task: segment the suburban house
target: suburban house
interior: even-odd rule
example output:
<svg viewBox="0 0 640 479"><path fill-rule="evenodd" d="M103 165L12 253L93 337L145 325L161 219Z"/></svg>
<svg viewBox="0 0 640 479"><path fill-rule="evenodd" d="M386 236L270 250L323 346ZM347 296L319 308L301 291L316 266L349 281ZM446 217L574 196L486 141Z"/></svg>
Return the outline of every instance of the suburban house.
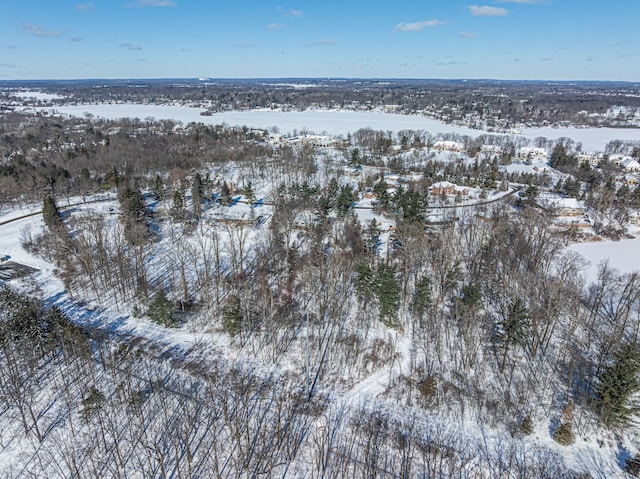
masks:
<svg viewBox="0 0 640 479"><path fill-rule="evenodd" d="M431 188L434 195L447 195L454 194L456 185L446 181L442 181L444 182L439 182L432 185Z"/></svg>
<svg viewBox="0 0 640 479"><path fill-rule="evenodd" d="M620 163L621 167L628 171L640 171L640 163L636 160L632 158L628 158L624 160Z"/></svg>
<svg viewBox="0 0 640 479"><path fill-rule="evenodd" d="M460 152L464 151L464 145L461 143L453 141L445 141L441 140L434 143L433 148L440 151L445 151Z"/></svg>
<svg viewBox="0 0 640 479"><path fill-rule="evenodd" d="M574 198L541 197L538 202L541 207L552 211L557 216L581 216L585 214L585 208L582 202Z"/></svg>
<svg viewBox="0 0 640 479"><path fill-rule="evenodd" d="M614 154L609 156L609 161L617 165L620 165L623 161L631 159L633 159L629 156L618 154Z"/></svg>
<svg viewBox="0 0 640 479"><path fill-rule="evenodd" d="M593 153L589 152L589 153L584 152L577 155L577 158L580 163L587 163L591 166L597 166L605 158L603 153Z"/></svg>
<svg viewBox="0 0 640 479"><path fill-rule="evenodd" d="M531 163L538 162L546 162L548 158L548 154L546 148L532 147L522 147L518 152L517 156L521 161Z"/></svg>
<svg viewBox="0 0 640 479"><path fill-rule="evenodd" d="M482 145L481 148L481 152L488 155L499 155L503 152L501 147L497 145Z"/></svg>

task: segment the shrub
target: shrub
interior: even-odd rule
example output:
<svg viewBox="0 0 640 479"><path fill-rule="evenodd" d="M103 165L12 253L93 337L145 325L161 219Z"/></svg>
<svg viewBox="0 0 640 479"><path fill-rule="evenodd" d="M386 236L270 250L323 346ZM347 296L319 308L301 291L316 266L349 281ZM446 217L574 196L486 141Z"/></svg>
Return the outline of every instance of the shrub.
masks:
<svg viewBox="0 0 640 479"><path fill-rule="evenodd" d="M573 444L575 440L574 436L573 436L571 424L567 422L563 422L554 432L553 435L553 439L560 444L566 446Z"/></svg>

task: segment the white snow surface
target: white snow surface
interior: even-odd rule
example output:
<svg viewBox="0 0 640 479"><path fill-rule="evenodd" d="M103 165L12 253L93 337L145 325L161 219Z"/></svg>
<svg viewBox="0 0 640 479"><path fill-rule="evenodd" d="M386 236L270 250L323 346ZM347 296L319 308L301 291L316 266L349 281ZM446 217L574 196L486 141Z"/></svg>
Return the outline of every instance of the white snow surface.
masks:
<svg viewBox="0 0 640 479"><path fill-rule="evenodd" d="M87 104L58 106L45 110L82 118L88 114L107 119L130 118L140 118L169 119L183 123L198 122L206 124L225 124L268 129L276 125L282 133L291 133L295 130L307 129L311 132L345 136L361 128L397 132L405 129L424 130L436 135L451 133L476 137L485 134L494 134L486 131L448 124L431 118L415 115L403 115L377 111L367 112L359 112L339 110L324 110L288 111L261 109L215 113L209 116L201 116L202 109L183 106L126 104ZM585 151L603 151L610 140L625 140L640 141L640 129L626 128L546 128L524 128L520 130L524 137L531 139L542 137L554 140L563 137L568 137L582 144Z"/></svg>
<svg viewBox="0 0 640 479"><path fill-rule="evenodd" d="M246 126L252 128L270 128L276 125L282 133L291 133L295 130L305 129L319 134L324 133L337 136L354 132L361 128L397 132L404 129L425 130L435 134L444 133L454 133L476 137L487 132L447 124L430 118L413 115L404 115L379 112L361 112L332 110L283 111L279 110L261 109L215 113L209 116L201 116L202 109L182 106L123 104L95 104L91 105L72 105L58 106L47 110L78 117L84 116L88 113L100 118L113 119L130 117L144 119L150 117L157 119L170 119L184 123L197 122L216 125L224 123L234 126Z"/></svg>
<svg viewBox="0 0 640 479"><path fill-rule="evenodd" d="M610 266L615 268L623 273L640 272L640 236L632 239L626 239L618 241L604 241L571 245L568 250L576 252L585 258L591 264L585 269L584 273L588 281L595 281L597 277L599 265L604 262L608 262Z"/></svg>
<svg viewBox="0 0 640 479"><path fill-rule="evenodd" d="M640 141L640 129L636 128L583 128L573 127L561 128L543 127L541 128L524 128L519 131L526 137L532 139L538 137L544 137L551 140L555 140L563 137L567 137L581 143L584 151L596 152L597 151L604 151L607 143L612 140L635 141Z"/></svg>
<svg viewBox="0 0 640 479"><path fill-rule="evenodd" d="M55 94L48 93L37 91L10 91L11 95L15 97L23 98L28 99L33 99L47 101L63 98L65 97Z"/></svg>

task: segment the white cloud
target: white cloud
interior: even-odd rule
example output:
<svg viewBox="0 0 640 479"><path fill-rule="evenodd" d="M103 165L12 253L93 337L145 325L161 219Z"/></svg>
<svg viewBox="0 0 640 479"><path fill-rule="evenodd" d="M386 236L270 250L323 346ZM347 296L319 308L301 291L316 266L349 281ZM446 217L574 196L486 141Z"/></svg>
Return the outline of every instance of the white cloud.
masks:
<svg viewBox="0 0 640 479"><path fill-rule="evenodd" d="M326 39L316 42L309 43L306 45L307 47L318 46L331 46L335 45L335 41L331 39Z"/></svg>
<svg viewBox="0 0 640 479"><path fill-rule="evenodd" d="M472 5L468 7L468 8L472 16L507 16L507 10L503 8L498 7L486 6L482 6Z"/></svg>
<svg viewBox="0 0 640 479"><path fill-rule="evenodd" d="M75 7L76 10L83 12L87 12L93 8L94 6L95 5L91 2L87 2L85 3L77 4Z"/></svg>
<svg viewBox="0 0 640 479"><path fill-rule="evenodd" d="M83 37L79 36L74 36L69 39L72 42L81 42L85 39Z"/></svg>
<svg viewBox="0 0 640 479"><path fill-rule="evenodd" d="M443 24L444 22L439 20L435 20L413 22L409 23L401 22L396 25L396 30L405 31L420 31L428 27L435 27Z"/></svg>
<svg viewBox="0 0 640 479"><path fill-rule="evenodd" d="M236 43L232 45L236 48L255 48L256 46L256 45L252 43L242 42L240 43Z"/></svg>
<svg viewBox="0 0 640 479"><path fill-rule="evenodd" d="M472 32L468 32L462 31L464 32L460 32L460 36L470 39L478 37L476 36L478 35Z"/></svg>
<svg viewBox="0 0 640 479"><path fill-rule="evenodd" d="M302 10L292 9L285 9L281 7L278 7L278 11L280 11L284 16L291 17L301 17L305 14Z"/></svg>
<svg viewBox="0 0 640 479"><path fill-rule="evenodd" d="M266 28L271 29L275 29L282 28L284 24L272 22L268 24L267 23Z"/></svg>
<svg viewBox="0 0 640 479"><path fill-rule="evenodd" d="M124 43L119 46L121 48L125 48L131 51L138 51L142 50L142 47L140 45L128 43Z"/></svg>
<svg viewBox="0 0 640 479"><path fill-rule="evenodd" d="M48 30L40 26L28 23L23 25L21 29L25 34L32 35L43 38L51 37L56 38L61 37L66 32L62 31Z"/></svg>
<svg viewBox="0 0 640 479"><path fill-rule="evenodd" d="M547 3L546 0L501 0L497 3L504 3L523 4L542 4Z"/></svg>
<svg viewBox="0 0 640 479"><path fill-rule="evenodd" d="M134 3L127 4L127 7L131 8L132 7L176 7L177 3L172 0L138 0Z"/></svg>

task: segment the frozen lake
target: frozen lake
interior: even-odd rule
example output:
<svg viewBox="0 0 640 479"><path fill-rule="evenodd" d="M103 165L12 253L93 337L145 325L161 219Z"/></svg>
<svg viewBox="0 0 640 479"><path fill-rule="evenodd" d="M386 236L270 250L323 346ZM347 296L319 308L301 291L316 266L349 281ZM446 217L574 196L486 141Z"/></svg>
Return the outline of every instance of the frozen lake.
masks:
<svg viewBox="0 0 640 479"><path fill-rule="evenodd" d="M269 129L275 126L284 134L305 129L313 133L345 136L362 128L396 132L407 129L425 130L435 135L440 134L453 133L475 137L488 132L448 124L426 117L378 112L363 112L324 110L293 111L289 112L262 109L247 111L236 111L217 113L210 116L200 116L202 109L178 106L123 104L97 104L93 105L74 105L62 106L47 110L78 117L82 117L88 114L106 119L131 118L140 118L169 119L183 123L196 122L207 124L220 124L225 123L232 126L246 126L252 128ZM640 141L640 129L586 128L530 128L522 130L522 135L531 139L542 136L551 139L568 137L582 144L585 151L603 151L608 142L615 139Z"/></svg>
<svg viewBox="0 0 640 479"><path fill-rule="evenodd" d="M640 237L637 238L621 240L616 242L612 241L606 241L571 245L568 249L578 253L591 263L584 272L589 281L596 281L598 270L598 266L601 262L608 261L609 265L624 273L630 273L636 271L640 271Z"/></svg>

